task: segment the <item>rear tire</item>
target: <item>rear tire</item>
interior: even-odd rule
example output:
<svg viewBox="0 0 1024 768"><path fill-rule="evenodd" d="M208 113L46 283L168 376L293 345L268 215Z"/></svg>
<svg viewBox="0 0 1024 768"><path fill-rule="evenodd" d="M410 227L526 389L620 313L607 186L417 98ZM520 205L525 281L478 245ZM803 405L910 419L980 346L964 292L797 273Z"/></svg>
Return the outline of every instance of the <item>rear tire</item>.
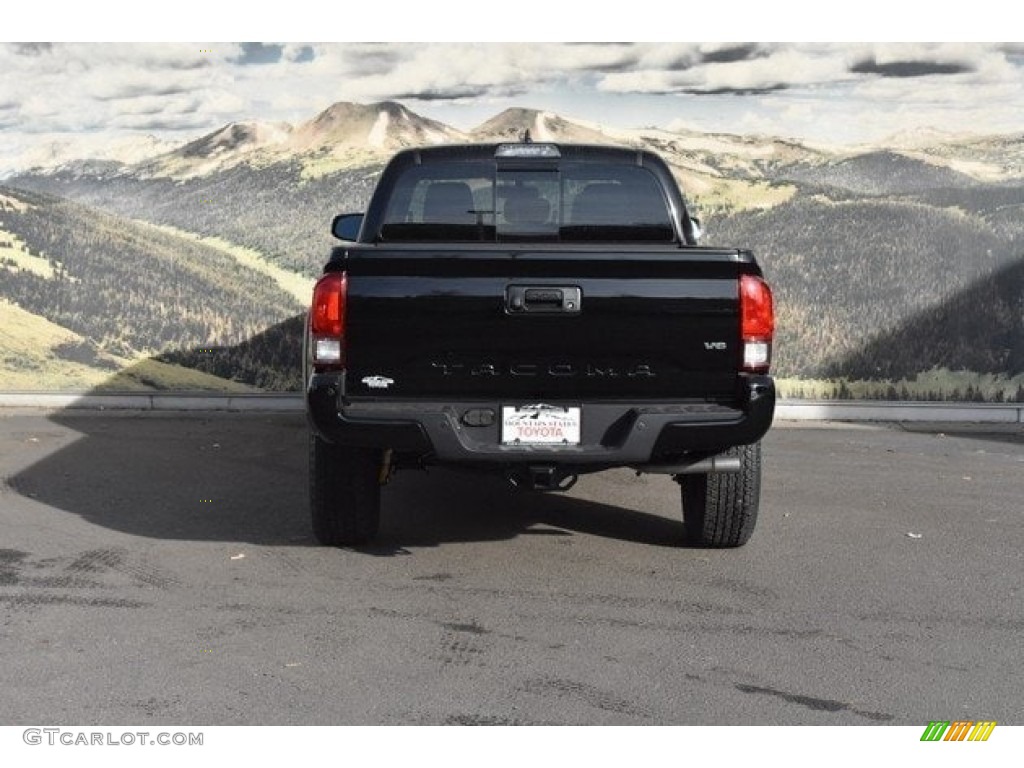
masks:
<svg viewBox="0 0 1024 768"><path fill-rule="evenodd" d="M363 545L371 541L378 533L380 517L380 451L337 446L311 434L309 472L312 525L315 537L321 545L338 547Z"/></svg>
<svg viewBox="0 0 1024 768"><path fill-rule="evenodd" d="M695 546L710 548L726 548L742 546L748 541L755 527L759 504L761 473L761 443L731 448L721 455L740 458L740 469L739 473L722 473L681 476L677 478L681 486L681 502L685 529L688 542Z"/></svg>

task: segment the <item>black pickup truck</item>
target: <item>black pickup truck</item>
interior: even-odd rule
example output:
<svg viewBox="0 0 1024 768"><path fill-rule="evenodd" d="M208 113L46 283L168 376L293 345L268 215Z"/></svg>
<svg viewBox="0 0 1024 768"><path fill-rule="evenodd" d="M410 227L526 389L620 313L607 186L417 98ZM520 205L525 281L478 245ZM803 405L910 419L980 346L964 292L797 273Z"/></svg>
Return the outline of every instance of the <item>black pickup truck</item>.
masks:
<svg viewBox="0 0 1024 768"><path fill-rule="evenodd" d="M336 216L331 229L340 240L314 290L306 332L305 387L311 429L310 486L313 528L320 543L337 546L365 544L377 534L382 486L395 468L445 465L502 474L517 487L548 491L566 490L580 474L618 467L673 476L680 484L684 529L692 545L730 548L746 543L754 528L760 496L761 440L772 422L776 394L769 370L774 322L772 295L751 252L697 246L697 228L666 164L653 153L625 148L529 143L446 146L401 151L385 168L365 213Z"/></svg>

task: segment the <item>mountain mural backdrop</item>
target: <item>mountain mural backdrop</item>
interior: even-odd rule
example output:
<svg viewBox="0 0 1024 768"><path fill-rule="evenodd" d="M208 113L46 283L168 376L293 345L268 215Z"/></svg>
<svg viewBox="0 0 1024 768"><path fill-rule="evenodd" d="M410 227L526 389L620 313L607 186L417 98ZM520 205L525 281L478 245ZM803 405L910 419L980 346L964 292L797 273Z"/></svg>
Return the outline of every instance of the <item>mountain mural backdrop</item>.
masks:
<svg viewBox="0 0 1024 768"><path fill-rule="evenodd" d="M103 161L69 158L65 152L0 184L0 390L177 390L285 391L298 389L303 314L309 291L330 249L329 222L335 213L363 209L386 158L399 148L429 144L515 140L528 128L536 141L620 144L654 150L668 161L705 227L707 244L754 249L776 289L779 317L776 371L789 397L864 397L898 399L1024 400L1024 136L951 136L933 133L894 137L881 145L836 149L776 138L649 129L617 130L534 109L509 109L467 132L418 115L396 101L370 104L336 103L302 124L236 122L177 146L133 143L120 158L112 147Z"/></svg>

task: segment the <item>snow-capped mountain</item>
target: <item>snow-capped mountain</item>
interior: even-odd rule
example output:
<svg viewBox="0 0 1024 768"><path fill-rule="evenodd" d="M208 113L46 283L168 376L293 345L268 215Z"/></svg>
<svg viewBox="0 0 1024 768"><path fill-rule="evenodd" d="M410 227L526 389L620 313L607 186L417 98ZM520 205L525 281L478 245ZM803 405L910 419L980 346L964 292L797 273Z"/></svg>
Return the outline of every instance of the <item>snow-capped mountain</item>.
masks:
<svg viewBox="0 0 1024 768"><path fill-rule="evenodd" d="M97 163L130 165L144 161L173 149L178 144L150 135L129 134L112 136L105 134L66 134L48 138L24 150L19 154L5 158L6 164L18 169L32 169L38 171L52 171L71 164L80 164L84 161Z"/></svg>
<svg viewBox="0 0 1024 768"><path fill-rule="evenodd" d="M343 102L336 103L296 129L289 142L290 149L301 153L331 151L341 148L392 151L405 147L459 142L467 139L465 134L445 124L416 114L397 102L386 101L370 104Z"/></svg>
<svg viewBox="0 0 1024 768"><path fill-rule="evenodd" d="M656 151L670 163L688 193L712 200L745 198L743 205L758 207L783 195L781 188L769 189L766 184L794 179L785 169L792 168L826 183L833 168L844 171L841 161L888 151L922 162L934 169L924 186L947 177L936 172L945 168L981 181L998 181L1024 177L1024 136L960 137L933 131L916 137L894 137L891 146L827 147L776 137L701 132L676 125L672 130L660 127L620 128L571 118L549 111L510 107L468 132L418 114L398 102L388 101L367 104L337 102L299 125L253 121L232 123L174 148L153 137L120 137L103 144L102 137L46 141L33 148L32 162L18 161L17 166L46 174L63 169L85 174L99 168L104 174L123 173L144 178L201 178L245 163L260 169L280 163L298 163L304 178L314 178L345 169L379 164L403 147L452 143L520 141L528 130L533 141L624 145ZM96 160L111 161L102 167Z"/></svg>
<svg viewBox="0 0 1024 768"><path fill-rule="evenodd" d="M212 132L141 164L137 171L144 176L173 176L178 178L200 176L226 168L248 159L254 153L260 151L272 151L276 148L283 147L293 130L292 126L286 123L266 123L255 121L248 121L228 124Z"/></svg>
<svg viewBox="0 0 1024 768"><path fill-rule="evenodd" d="M210 159L238 154L277 145L282 143L292 134L292 126L286 123L263 123L253 122L231 123L216 131L189 143L176 150L174 154L187 158L206 158Z"/></svg>
<svg viewBox="0 0 1024 768"><path fill-rule="evenodd" d="M520 141L528 130L532 140L539 142L558 141L568 143L606 144L619 142L601 130L565 118L555 113L523 108L509 108L470 131L470 137L476 142L509 141Z"/></svg>

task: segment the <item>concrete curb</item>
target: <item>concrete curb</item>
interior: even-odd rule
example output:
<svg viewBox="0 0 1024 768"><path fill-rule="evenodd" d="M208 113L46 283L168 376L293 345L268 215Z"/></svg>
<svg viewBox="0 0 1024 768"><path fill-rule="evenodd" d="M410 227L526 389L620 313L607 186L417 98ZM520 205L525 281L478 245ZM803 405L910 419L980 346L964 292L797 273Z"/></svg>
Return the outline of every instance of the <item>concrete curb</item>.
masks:
<svg viewBox="0 0 1024 768"><path fill-rule="evenodd" d="M777 420L811 421L894 422L979 423L1024 424L1024 403L1000 404L963 404L944 402L831 401L803 401L783 400L777 406L775 416Z"/></svg>
<svg viewBox="0 0 1024 768"><path fill-rule="evenodd" d="M229 395L174 393L77 394L71 393L0 393L0 408L15 408L19 407L63 409L170 411L241 411L259 412L304 411L304 401L299 394L251 394Z"/></svg>
<svg viewBox="0 0 1024 768"><path fill-rule="evenodd" d="M199 393L132 393L110 394L74 393L41 393L0 393L0 408L31 408L109 410L180 411L297 412L304 411L304 400L300 394L251 394L223 395ZM776 419L783 421L920 422L942 422L1024 424L1024 403L996 404L963 404L943 402L821 401L782 400L777 406Z"/></svg>

